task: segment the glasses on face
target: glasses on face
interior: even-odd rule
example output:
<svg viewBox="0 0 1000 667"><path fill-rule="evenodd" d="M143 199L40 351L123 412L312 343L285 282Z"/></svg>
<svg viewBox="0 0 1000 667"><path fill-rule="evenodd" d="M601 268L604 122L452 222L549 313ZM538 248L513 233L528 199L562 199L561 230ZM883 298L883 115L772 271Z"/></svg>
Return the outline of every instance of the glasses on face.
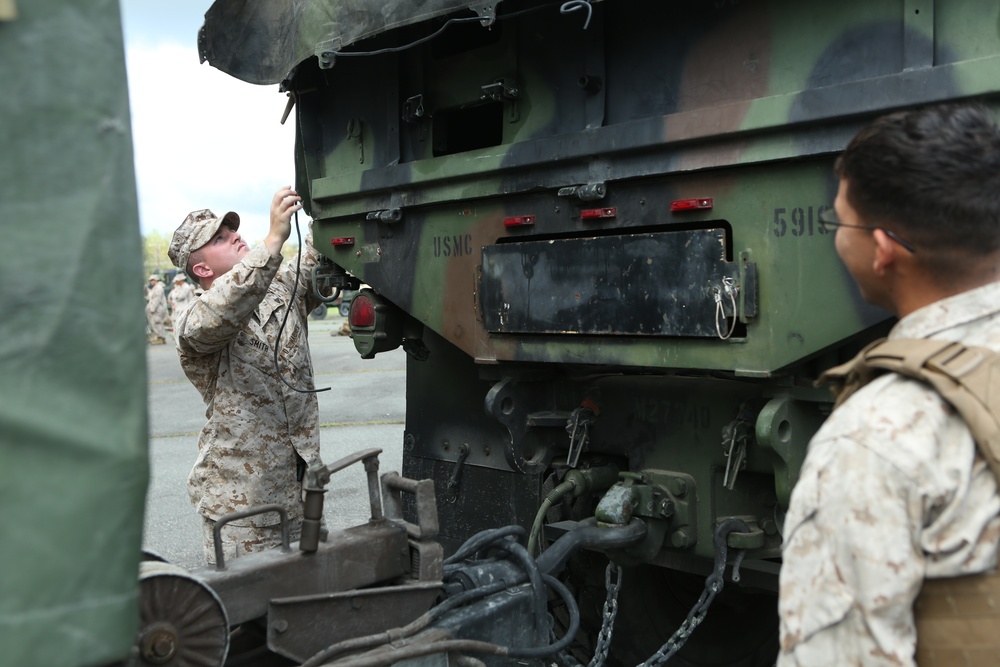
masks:
<svg viewBox="0 0 1000 667"><path fill-rule="evenodd" d="M834 208L830 208L823 211L819 216L820 225L825 233L834 233L837 227L842 227L862 229L872 231L879 229L883 231L887 236L911 253L916 253L916 248L910 243L906 241L893 231L881 226L855 225L842 223L839 219Z"/></svg>

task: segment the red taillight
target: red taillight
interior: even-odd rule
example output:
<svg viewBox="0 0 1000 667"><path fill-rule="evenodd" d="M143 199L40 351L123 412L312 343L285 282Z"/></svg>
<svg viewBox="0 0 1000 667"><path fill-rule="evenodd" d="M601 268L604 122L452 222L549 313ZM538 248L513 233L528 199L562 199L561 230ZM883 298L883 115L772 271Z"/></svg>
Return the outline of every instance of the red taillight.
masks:
<svg viewBox="0 0 1000 667"><path fill-rule="evenodd" d="M602 219L615 218L617 214L617 210L614 206L609 208L602 208L581 210L580 215L581 219L585 220L596 219Z"/></svg>
<svg viewBox="0 0 1000 667"><path fill-rule="evenodd" d="M331 245L336 246L347 246L354 245L355 241L355 237L338 237L331 239Z"/></svg>
<svg viewBox="0 0 1000 667"><path fill-rule="evenodd" d="M504 226L508 227L527 226L534 225L535 220L535 216L531 215L524 215L520 216L513 216L504 218Z"/></svg>
<svg viewBox="0 0 1000 667"><path fill-rule="evenodd" d="M371 299L362 295L358 295L352 300L350 309L349 320L351 327L370 327L375 325L375 306Z"/></svg>
<svg viewBox="0 0 1000 667"><path fill-rule="evenodd" d="M713 198L700 198L694 199L675 200L671 202L670 209L673 212L690 210L707 209L713 208Z"/></svg>

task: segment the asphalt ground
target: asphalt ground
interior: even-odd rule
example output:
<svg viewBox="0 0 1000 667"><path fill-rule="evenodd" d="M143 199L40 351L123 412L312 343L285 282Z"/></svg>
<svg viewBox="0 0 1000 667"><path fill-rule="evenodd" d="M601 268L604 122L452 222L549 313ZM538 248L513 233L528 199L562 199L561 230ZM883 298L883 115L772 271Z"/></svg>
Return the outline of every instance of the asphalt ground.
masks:
<svg viewBox="0 0 1000 667"><path fill-rule="evenodd" d="M403 430L405 411L405 353L400 349L378 355L372 360L361 359L349 337L336 335L345 319L331 312L324 320L309 320L309 338L317 388L331 387L331 391L318 392L321 432L321 456L326 464L354 452L371 447L381 448L380 473L401 470ZM205 421L205 406L199 394L182 373L172 336L168 333L168 344L147 347L149 418L150 482L147 493L144 546L170 562L189 569L204 565L200 521L187 495L186 479L198 454L197 437ZM334 474L325 497L325 518L329 528L340 528L365 523L370 515L366 479L361 463Z"/></svg>

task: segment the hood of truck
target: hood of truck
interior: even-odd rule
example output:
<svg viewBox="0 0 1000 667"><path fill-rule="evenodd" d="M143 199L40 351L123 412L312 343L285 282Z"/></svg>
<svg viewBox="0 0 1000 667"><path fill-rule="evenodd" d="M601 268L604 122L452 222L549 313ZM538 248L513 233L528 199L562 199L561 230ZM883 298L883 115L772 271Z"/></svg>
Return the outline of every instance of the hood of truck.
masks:
<svg viewBox="0 0 1000 667"><path fill-rule="evenodd" d="M333 67L339 50L387 31L465 10L479 16L485 26L492 23L499 0L471 3L467 0L218 0L208 10L198 36L200 60L238 79L254 84L272 84L282 82L296 65L313 56L320 58L321 66Z"/></svg>

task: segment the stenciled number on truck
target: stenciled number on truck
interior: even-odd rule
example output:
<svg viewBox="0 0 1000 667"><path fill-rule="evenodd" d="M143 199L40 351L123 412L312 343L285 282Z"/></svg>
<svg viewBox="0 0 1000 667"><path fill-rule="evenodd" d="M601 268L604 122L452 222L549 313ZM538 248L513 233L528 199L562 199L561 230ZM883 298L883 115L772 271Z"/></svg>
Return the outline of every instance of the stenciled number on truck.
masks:
<svg viewBox="0 0 1000 667"><path fill-rule="evenodd" d="M832 207L828 205L814 206L805 207L785 208L775 208L773 218L773 235L780 238L790 234L794 237L821 235L828 234L819 219L823 212Z"/></svg>

